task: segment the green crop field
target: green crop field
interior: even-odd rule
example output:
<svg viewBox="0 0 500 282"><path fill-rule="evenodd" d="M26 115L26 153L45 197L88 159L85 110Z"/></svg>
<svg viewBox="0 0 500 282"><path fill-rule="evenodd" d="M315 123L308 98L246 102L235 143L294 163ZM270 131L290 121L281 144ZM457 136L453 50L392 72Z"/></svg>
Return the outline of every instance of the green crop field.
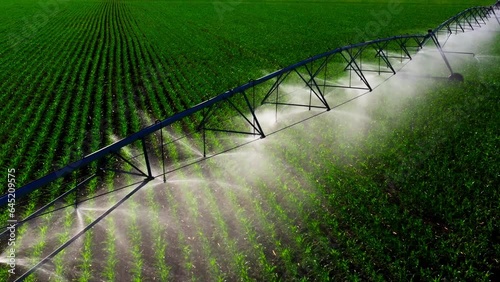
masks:
<svg viewBox="0 0 500 282"><path fill-rule="evenodd" d="M167 184L155 179L126 203L29 277L28 281L341 281L421 281L442 280L493 281L500 277L499 175L500 67L500 42L497 36L483 51L493 59L463 64L464 84L438 83L406 97L400 108L383 95L373 96L367 128L351 128L357 103L340 108L346 117L325 114L238 149L171 173ZM236 1L5 0L0 3L0 75L1 135L0 167L4 175L14 167L18 187L154 123L244 83L311 56L351 43L402 34L422 34L459 12L474 5L492 5L491 1ZM124 195L117 192L85 202L79 212L71 207L39 218L17 229L16 243L16 275L10 275L5 250L0 254L0 281L7 281L19 276ZM18 207L20 219L76 184L80 175L35 191ZM85 196L134 184L138 179L126 174L109 173L89 184ZM169 163L181 162L187 148L166 147ZM170 139L197 125L188 123L172 129ZM226 141L211 134L213 150L223 150ZM158 138L155 134L153 155L159 159ZM2 208L2 227L9 213ZM75 200L74 194L65 200L69 205ZM141 150L131 148L130 156ZM132 169L127 163L119 168Z"/></svg>
<svg viewBox="0 0 500 282"><path fill-rule="evenodd" d="M473 5L471 1L449 1L443 4L430 4L425 1L389 5L384 1L305 2L285 1L240 1L215 4L210 1L69 1L36 2L32 1L3 1L1 5L3 15L0 66L1 98L2 142L0 165L4 171L8 167L15 167L24 172L18 182L25 183L40 177L50 171L112 142L110 136L124 137L157 119L163 118L241 84L315 54L361 40L406 33L423 33L465 8ZM378 32L366 24L378 21L378 14L385 20ZM476 4L492 4L485 1Z"/></svg>

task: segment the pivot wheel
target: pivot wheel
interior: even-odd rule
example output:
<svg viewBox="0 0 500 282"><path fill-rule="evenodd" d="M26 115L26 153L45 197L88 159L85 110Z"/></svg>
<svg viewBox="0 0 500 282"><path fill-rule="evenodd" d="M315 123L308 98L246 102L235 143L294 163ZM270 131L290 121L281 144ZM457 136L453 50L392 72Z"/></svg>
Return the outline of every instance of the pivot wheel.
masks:
<svg viewBox="0 0 500 282"><path fill-rule="evenodd" d="M463 75L462 75L458 73L454 73L452 74L447 78L451 81L463 82L464 80L464 79Z"/></svg>

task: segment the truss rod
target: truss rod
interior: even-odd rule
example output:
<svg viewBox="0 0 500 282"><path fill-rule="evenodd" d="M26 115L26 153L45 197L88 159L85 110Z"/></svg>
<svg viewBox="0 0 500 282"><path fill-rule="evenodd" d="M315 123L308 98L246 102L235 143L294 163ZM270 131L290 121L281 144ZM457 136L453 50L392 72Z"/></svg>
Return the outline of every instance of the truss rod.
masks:
<svg viewBox="0 0 500 282"><path fill-rule="evenodd" d="M51 253L36 264L30 269L14 281L17 282L24 281L27 277L33 273L39 268L53 258L63 250L75 241L98 223L113 211L127 200L134 194L147 184L150 180L146 180L137 187L130 192L123 198L105 212L95 220L89 224L83 229Z"/></svg>
<svg viewBox="0 0 500 282"><path fill-rule="evenodd" d="M143 176L147 178L149 176L145 173L135 165L124 157L119 153L118 152L114 152L112 153L121 159L125 162L130 165L136 170Z"/></svg>
<svg viewBox="0 0 500 282"><path fill-rule="evenodd" d="M429 30L429 34L431 38L436 46L450 72L450 75L453 75L453 71L451 66L445 55L439 42L435 34L432 30Z"/></svg>
<svg viewBox="0 0 500 282"><path fill-rule="evenodd" d="M21 225L39 216L40 215L51 206L53 206L55 203L64 198L68 195L79 189L79 187L80 187L86 184L98 175L94 174L92 174L92 175L82 181L76 185L76 186L69 190L65 192L53 200L37 210L24 219L19 221L16 223L9 226L14 226L16 227ZM0 237L4 235L6 233L11 231L7 230L4 230L1 234L0 232Z"/></svg>
<svg viewBox="0 0 500 282"><path fill-rule="evenodd" d="M361 69L360 71L359 67L353 58L348 49L347 52L349 55L351 59L350 61L348 58L347 59L343 53L341 53L345 60L347 61L351 68L358 76L367 87L368 87L369 91L372 91L372 89L364 75L363 76Z"/></svg>

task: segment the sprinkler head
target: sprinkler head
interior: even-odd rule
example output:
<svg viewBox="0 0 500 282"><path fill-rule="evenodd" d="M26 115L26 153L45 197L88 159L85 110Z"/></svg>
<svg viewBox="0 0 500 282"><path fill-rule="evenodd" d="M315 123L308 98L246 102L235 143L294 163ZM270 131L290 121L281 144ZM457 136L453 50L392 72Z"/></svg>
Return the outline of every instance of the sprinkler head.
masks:
<svg viewBox="0 0 500 282"><path fill-rule="evenodd" d="M97 176L102 177L106 172L104 168L101 167L97 169L96 174Z"/></svg>
<svg viewBox="0 0 500 282"><path fill-rule="evenodd" d="M464 79L463 75L462 75L458 73L454 73L452 74L448 77L449 81L463 82L464 80Z"/></svg>

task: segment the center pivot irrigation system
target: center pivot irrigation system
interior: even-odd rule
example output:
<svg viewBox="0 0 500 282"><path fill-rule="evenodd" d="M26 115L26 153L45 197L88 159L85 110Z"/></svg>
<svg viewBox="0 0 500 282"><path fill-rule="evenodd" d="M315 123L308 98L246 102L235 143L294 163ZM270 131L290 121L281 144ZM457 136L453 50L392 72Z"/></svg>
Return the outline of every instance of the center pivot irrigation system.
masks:
<svg viewBox="0 0 500 282"><path fill-rule="evenodd" d="M491 6L469 8L452 17L434 29L423 35L403 35L369 41L342 47L314 56L237 87L156 123L43 177L17 189L15 193L17 199L25 197L34 191L63 178L78 170L82 170L94 162L98 163L97 170L74 187L68 190L27 217L16 222L15 226L25 223L41 215L68 195L75 193L77 199L78 189L104 172L104 166L112 155L131 165L145 180L109 209L73 237L35 265L15 281L22 281L105 217L151 180L162 175L165 182L165 172L155 177L152 173L146 138L159 130L197 114L199 123L197 129L203 135L203 154L206 158L206 146L205 131L214 131L254 135L262 138L266 137L256 113L255 94L257 90L264 94L260 104L272 104L276 106L276 114L278 105L293 106L331 110L330 106L325 98L326 89L335 88L348 88L372 91L372 87L364 74L368 72L387 73L397 74L391 62L395 59L402 60L412 60L412 54L416 53L429 43L436 47L450 74L448 78L455 81L463 81L462 75L454 72L443 48L451 35L461 32L472 31L485 25L490 18L495 18L500 25L500 20L497 14L500 9L500 1ZM250 132L227 127L222 129L210 128L209 121L217 115L221 103L229 104L242 117ZM309 93L309 103L295 103L280 100L280 87L290 76L295 76L295 81L302 83ZM120 153L123 148L135 142L141 142L146 169L143 171ZM349 85L340 85L332 81L339 78L339 73L331 70L340 63L343 67L343 73L348 71ZM8 202L8 194L0 196L0 207L6 208ZM163 164L165 159L163 137L161 146ZM0 239L9 234L8 230L0 234ZM370 56L372 64L366 64L366 56ZM378 61L378 69L374 69L372 61ZM352 76L356 78L353 83ZM79 204L76 199L75 206ZM365 55L365 65L363 60Z"/></svg>

